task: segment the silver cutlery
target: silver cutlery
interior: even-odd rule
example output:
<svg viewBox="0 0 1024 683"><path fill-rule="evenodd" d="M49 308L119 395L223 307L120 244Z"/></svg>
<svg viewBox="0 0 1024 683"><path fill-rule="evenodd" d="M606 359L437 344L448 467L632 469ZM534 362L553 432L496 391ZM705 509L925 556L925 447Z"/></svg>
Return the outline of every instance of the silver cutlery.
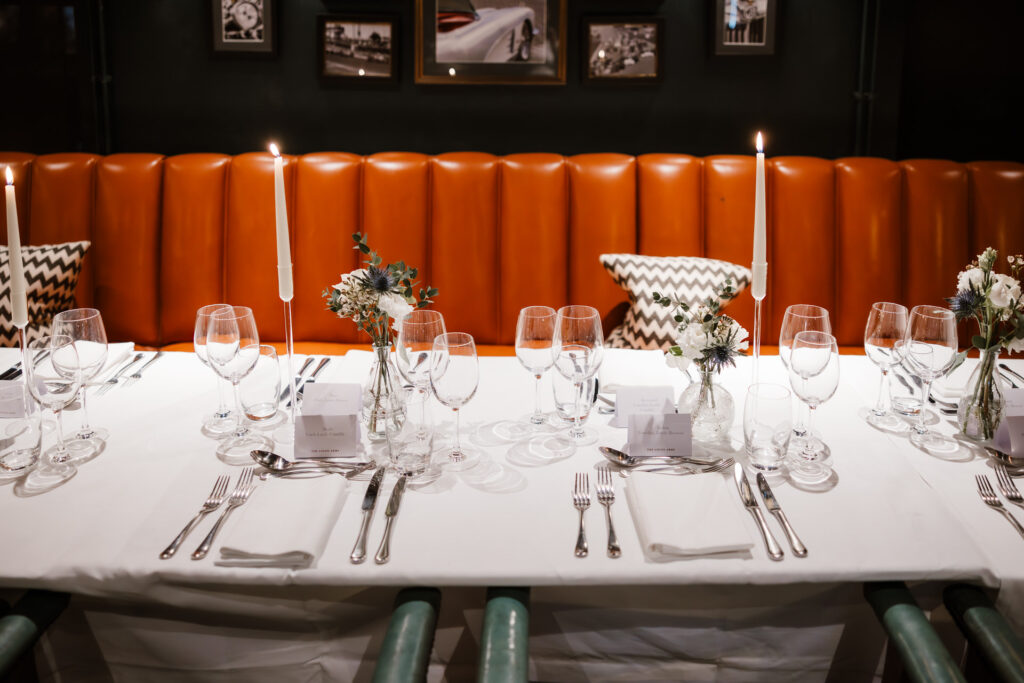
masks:
<svg viewBox="0 0 1024 683"><path fill-rule="evenodd" d="M269 478L292 479L305 479L318 478L334 474L338 474L349 480L366 479L361 475L375 467L375 463L361 463L356 467L349 469L303 468L281 472L267 471L261 473L257 476L261 481L265 481Z"/></svg>
<svg viewBox="0 0 1024 683"><path fill-rule="evenodd" d="M202 506L200 510L182 530L166 549L160 553L160 559L169 559L174 556L180 546L191 532L205 516L219 508L226 496L229 477L223 474L217 478L210 494Z"/></svg>
<svg viewBox="0 0 1024 683"><path fill-rule="evenodd" d="M579 512L579 522L578 535L575 548L575 556L580 558L588 556L588 546L585 533L584 517L584 513L591 503L589 489L589 476L585 473L577 473L575 476L575 484L572 495L573 503L574 508Z"/></svg>
<svg viewBox="0 0 1024 683"><path fill-rule="evenodd" d="M783 551L775 539L767 525L766 521L754 496L748 480L741 464L737 462L733 467L734 477L741 500L746 508L756 520L767 549L768 555L772 560L781 561L784 555Z"/></svg>
<svg viewBox="0 0 1024 683"><path fill-rule="evenodd" d="M692 464L688 464L657 466L638 466L619 469L619 473L622 478L628 478L633 471L664 474L680 476L721 472L732 468L735 462L734 458L726 458L702 467L696 467Z"/></svg>
<svg viewBox="0 0 1024 683"><path fill-rule="evenodd" d="M608 533L607 553L610 558L617 558L621 556L621 549L618 543L610 512L611 505L615 502L615 496L614 485L611 472L607 467L598 467L597 472L596 492L599 503L605 508Z"/></svg>
<svg viewBox="0 0 1024 683"><path fill-rule="evenodd" d="M357 473L376 466L373 461L363 462L345 462L311 461L302 460L296 461L291 461L273 452L258 449L250 452L250 456L255 462L269 470L274 474L286 474L314 472L323 474L336 473L346 475L353 470Z"/></svg>
<svg viewBox="0 0 1024 683"><path fill-rule="evenodd" d="M759 472L756 477L757 484L765 503L765 507L775 516L783 528L795 556L803 558L807 556L808 551L791 526L786 515L781 508L770 487L764 474Z"/></svg>
<svg viewBox="0 0 1024 683"><path fill-rule="evenodd" d="M323 358L308 378L303 381L296 391L296 396L300 401L304 394L304 390L307 384L316 382L317 378L320 373L329 363L331 359L329 358ZM292 402L290 399L286 404L286 407L290 407Z"/></svg>
<svg viewBox="0 0 1024 683"><path fill-rule="evenodd" d="M398 512L402 496L404 492L409 475L402 475L396 483L385 510L386 524L381 544L375 556L375 562L382 565L390 560L390 539L394 520Z"/></svg>
<svg viewBox="0 0 1024 683"><path fill-rule="evenodd" d="M1009 501L1019 507L1024 508L1024 497L1014 483L1011 478L1006 466L1000 463L996 463L995 468L998 486L1004 497Z"/></svg>
<svg viewBox="0 0 1024 683"><path fill-rule="evenodd" d="M1020 382L1024 383L1024 376L1023 376L1015 371L1007 364L1002 362L998 364L1000 368L1014 377Z"/></svg>
<svg viewBox="0 0 1024 683"><path fill-rule="evenodd" d="M0 375L0 380L11 380L19 378L22 373L22 361L19 360ZM45 349L36 353L35 359L37 362L45 359L50 353L50 349Z"/></svg>
<svg viewBox="0 0 1024 683"><path fill-rule="evenodd" d="M369 526L376 503L381 484L386 471L386 467L380 467L374 474L368 486L361 505L362 513L362 520L359 533L350 557L352 564L361 564L366 558L366 543Z"/></svg>
<svg viewBox="0 0 1024 683"><path fill-rule="evenodd" d="M246 467L241 473L234 489L227 501L227 506L200 545L191 555L192 560L201 560L207 555L221 527L233 509L242 505L248 500L255 488L253 481L254 467Z"/></svg>
<svg viewBox="0 0 1024 683"><path fill-rule="evenodd" d="M1000 374L1005 381L1009 384L1011 388L1016 389L1020 388L1014 380L1011 374L1001 369Z"/></svg>
<svg viewBox="0 0 1024 683"><path fill-rule="evenodd" d="M132 374L127 377L123 386L127 388L137 382L141 377L141 373L164 355L164 351L158 351L152 358L140 367Z"/></svg>
<svg viewBox="0 0 1024 683"><path fill-rule="evenodd" d="M985 504L999 512L1010 522L1021 536L1024 537L1024 528L1003 505L995 493L986 475L975 475L979 495Z"/></svg>
<svg viewBox="0 0 1024 683"><path fill-rule="evenodd" d="M711 465L717 463L720 459L707 460L688 456L670 456L672 455L635 457L611 447L601 446L598 450L607 459L614 464L624 467L634 467L649 464L680 464Z"/></svg>
<svg viewBox="0 0 1024 683"><path fill-rule="evenodd" d="M305 360L295 378L294 382L297 387L302 383L303 376L309 367L311 366L315 359L314 357L310 356ZM279 396L279 402L285 402L291 392L292 383L288 383Z"/></svg>
<svg viewBox="0 0 1024 683"><path fill-rule="evenodd" d="M101 395L112 388L117 384L124 373L134 365L144 358L145 354L141 353L137 353L134 357L129 360L105 380L99 383L99 388L96 395Z"/></svg>

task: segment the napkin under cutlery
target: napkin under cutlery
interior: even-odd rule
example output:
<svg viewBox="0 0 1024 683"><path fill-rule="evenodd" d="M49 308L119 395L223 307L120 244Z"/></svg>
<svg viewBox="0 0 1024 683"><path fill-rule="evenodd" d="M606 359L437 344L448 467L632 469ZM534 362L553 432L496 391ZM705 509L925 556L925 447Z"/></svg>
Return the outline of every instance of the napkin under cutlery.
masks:
<svg viewBox="0 0 1024 683"><path fill-rule="evenodd" d="M679 477L664 477L654 474L637 472L630 475L626 485L626 497L645 557L650 561L659 562L721 554L735 554L750 550L754 546L744 518L746 514L730 481L718 473Z"/></svg>
<svg viewBox="0 0 1024 683"><path fill-rule="evenodd" d="M337 520L344 502L348 484L345 478L336 475L316 478L288 479L271 479L259 485L249 501L235 512L238 516L226 530L217 566L301 569L313 567L324 549Z"/></svg>

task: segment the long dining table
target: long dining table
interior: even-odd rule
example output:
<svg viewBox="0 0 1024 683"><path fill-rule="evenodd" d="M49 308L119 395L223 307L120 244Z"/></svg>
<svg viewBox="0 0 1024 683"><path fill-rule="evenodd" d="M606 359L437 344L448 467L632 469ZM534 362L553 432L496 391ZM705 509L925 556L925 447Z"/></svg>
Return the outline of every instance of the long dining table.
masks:
<svg viewBox="0 0 1024 683"><path fill-rule="evenodd" d="M813 490L773 478L774 492L809 551L806 558L793 557L775 520L768 521L787 554L780 563L769 559L751 518L744 517L753 547L748 554L656 561L643 551L626 498L630 478L615 476L616 503L610 508L623 552L617 559L605 556L603 512L596 501L587 513L591 552L585 559L573 556L578 518L570 497L574 475L606 464L595 446L582 446L561 459L522 458L522 446L498 438L497 422L518 419L533 410L534 378L511 357L481 357L479 389L462 411L462 439L482 452L477 466L411 482L394 527L391 562L354 564L348 558L360 524L364 477L348 482L341 506L323 506L330 530L325 548L310 569L228 567L216 565L217 545L206 560L192 561L185 552L167 561L157 555L198 508L216 477L240 469L215 456L216 442L200 433L200 417L216 405L214 374L189 353L166 353L137 383L89 400L90 421L111 431L105 449L62 485L40 495L22 496L11 479L0 483L0 586L5 590L43 588L73 593L72 607L49 631L41 657L68 680L171 681L369 680L396 589L417 584L441 587L443 602L428 678L433 681L473 680L485 586L531 586L531 680L716 680L863 681L878 677L885 639L860 593L864 581L901 580L911 584L929 609L943 584L968 580L998 592L998 606L1012 620L1024 607L1024 539L977 496L974 474L995 474L983 451L968 445L943 459L913 447L906 434L878 431L863 419L877 393L879 372L864 356L842 356L840 388L815 414L816 428L831 448L834 475L830 485ZM688 380L656 352L608 350L605 363L681 390ZM729 449L742 463L743 400L753 372L749 357L720 375L736 404ZM363 383L370 365L370 353L352 351L334 359L317 381ZM598 444L622 447L627 435L594 409L586 423L598 433ZM787 373L776 355L760 361L760 381L788 384ZM383 529L383 507L397 476L386 476L371 531L371 553ZM453 412L434 402L430 409L442 441L451 439ZM271 479L258 483L251 505L260 498L260 487L287 485L301 499L304 482ZM695 524L714 528L717 520L679 502ZM937 412L934 428L952 436L955 419ZM0 368L18 361L16 350L0 350ZM550 379L545 377L542 395L550 411ZM382 457L381 447L367 444L365 454ZM63 418L73 428L80 417L69 411ZM223 534L246 518L230 517ZM1010 366L1024 373L1024 360L1009 360ZM729 472L699 476L732 479Z"/></svg>

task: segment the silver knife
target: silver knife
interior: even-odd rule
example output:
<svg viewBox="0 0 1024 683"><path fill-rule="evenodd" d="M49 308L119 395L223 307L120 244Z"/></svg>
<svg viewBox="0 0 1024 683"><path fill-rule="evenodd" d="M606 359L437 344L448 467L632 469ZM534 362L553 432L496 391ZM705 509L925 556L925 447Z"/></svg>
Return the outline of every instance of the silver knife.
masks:
<svg viewBox="0 0 1024 683"><path fill-rule="evenodd" d="M782 561L784 553L769 529L748 481L745 473L741 464L737 461L734 465L734 478L743 504L756 520L765 543L770 560Z"/></svg>
<svg viewBox="0 0 1024 683"><path fill-rule="evenodd" d="M765 507L776 517L783 528L793 551L794 555L801 558L807 556L807 549L792 528L785 514L782 510L773 493L763 473L757 473L756 480L765 503Z"/></svg>
<svg viewBox="0 0 1024 683"><path fill-rule="evenodd" d="M366 558L366 543L369 526L375 506L381 484L386 471L386 467L380 467L375 472L368 486L362 502L362 521L359 533L350 557L351 562L355 564L362 563Z"/></svg>
<svg viewBox="0 0 1024 683"><path fill-rule="evenodd" d="M315 359L312 355L306 359L295 377L295 385L297 386L301 384L303 376ZM285 401L291 390L292 384L290 381L281 393L278 401Z"/></svg>
<svg viewBox="0 0 1024 683"><path fill-rule="evenodd" d="M165 352L163 351L158 351L152 358L136 370L134 374L141 374L144 370L163 356Z"/></svg>
<svg viewBox="0 0 1024 683"><path fill-rule="evenodd" d="M375 562L378 564L385 564L390 558L390 537L394 519L398 512L400 503L406 484L408 476L404 475L399 478L394 488L385 510L386 520L386 525L383 538L380 546L375 556Z"/></svg>
<svg viewBox="0 0 1024 683"><path fill-rule="evenodd" d="M323 358L311 374L296 390L296 396L300 398L304 396L304 392L305 386L309 383L315 383L318 375L327 365L331 359L329 358ZM286 403L286 407L290 407L292 401L290 400Z"/></svg>

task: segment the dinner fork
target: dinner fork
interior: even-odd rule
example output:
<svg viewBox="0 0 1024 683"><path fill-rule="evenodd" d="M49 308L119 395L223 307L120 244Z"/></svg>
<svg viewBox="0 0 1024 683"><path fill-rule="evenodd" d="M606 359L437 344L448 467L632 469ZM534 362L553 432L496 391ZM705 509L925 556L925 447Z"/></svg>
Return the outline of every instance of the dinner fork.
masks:
<svg viewBox="0 0 1024 683"><path fill-rule="evenodd" d="M621 549L618 543L610 513L610 507L615 501L615 494L611 471L606 467L597 467L597 473L596 492L599 503L605 508L608 533L608 540L607 553L609 557L616 558L621 556Z"/></svg>
<svg viewBox="0 0 1024 683"><path fill-rule="evenodd" d="M1016 486L1012 480L1006 467L1001 463L996 463L995 468L998 486L1003 495L1012 503L1020 507L1024 507L1024 497Z"/></svg>
<svg viewBox="0 0 1024 683"><path fill-rule="evenodd" d="M241 474L234 490L228 499L227 506L213 527L196 550L192 553L191 558L195 560L203 559L208 553L216 536L225 520L233 509L245 503L251 495L255 488L253 483L254 467L246 467Z"/></svg>
<svg viewBox="0 0 1024 683"><path fill-rule="evenodd" d="M101 395L112 389L120 380L121 376L134 365L144 358L144 353L137 353L134 357L127 362L115 372L107 379L103 381L96 393L97 396Z"/></svg>
<svg viewBox="0 0 1024 683"><path fill-rule="evenodd" d="M721 472L727 470L731 470L735 462L734 458L727 458L714 463L705 467L696 467L692 465L687 465L661 466L653 467L637 466L620 469L619 473L622 478L628 478L633 471L675 475L680 476L695 474L699 474Z"/></svg>
<svg viewBox="0 0 1024 683"><path fill-rule="evenodd" d="M986 475L976 475L976 481L979 494L984 503L1001 513L1014 527L1023 538L1024 536L1024 529L1021 525L1003 505L995 493Z"/></svg>
<svg viewBox="0 0 1024 683"><path fill-rule="evenodd" d="M575 551L575 556L581 558L588 556L588 546L585 534L584 519L584 513L591 503L590 497L589 476L585 473L577 473L575 477L575 484L572 495L574 508L579 511L579 528Z"/></svg>
<svg viewBox="0 0 1024 683"><path fill-rule="evenodd" d="M131 386L141 378L141 373L148 367L160 358L165 353L162 351L158 351L152 358L136 370L136 372L126 378L123 386L127 388L127 387Z"/></svg>
<svg viewBox="0 0 1024 683"><path fill-rule="evenodd" d="M226 495L229 477L223 474L217 478L210 494L199 511L178 535L164 551L160 553L160 559L168 559L173 557L182 543L204 516L220 507Z"/></svg>

